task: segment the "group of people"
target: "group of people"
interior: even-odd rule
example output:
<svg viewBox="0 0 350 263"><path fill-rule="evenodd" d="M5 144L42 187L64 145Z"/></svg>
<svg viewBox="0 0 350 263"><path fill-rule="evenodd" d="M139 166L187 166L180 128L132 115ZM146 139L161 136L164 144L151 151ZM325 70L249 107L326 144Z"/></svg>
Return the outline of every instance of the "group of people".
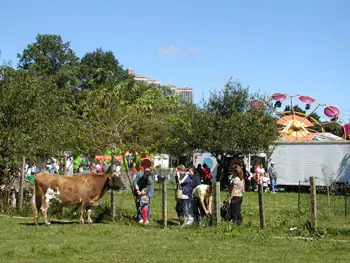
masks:
<svg viewBox="0 0 350 263"><path fill-rule="evenodd" d="M212 177L211 172L206 163L202 165L204 167L198 166L196 170L193 165L187 168L183 165L176 166L176 171L175 180L177 185L176 198L177 199L176 206L176 210L178 217L180 225L190 225L194 223L199 225L200 218L206 216L210 216L211 214L212 199L211 192L211 181Z"/></svg>
<svg viewBox="0 0 350 263"><path fill-rule="evenodd" d="M187 168L183 165L176 166L175 182L177 186L176 189L176 211L178 218L178 224L184 226L194 224L199 224L201 219L212 214L212 176L210 168L204 163L196 168L192 165ZM254 171L253 175L247 172L242 161L240 164L233 166L229 179L229 193L228 198L224 202L229 208L228 220L233 223L242 224L243 220L242 218L241 207L243 200L243 192L256 189L258 184L262 184L266 192L270 185L272 194L277 191L277 171L272 161L267 173L260 163ZM153 196L153 177L150 170L146 168L143 173L137 174L134 180L134 193L136 197L137 220L141 224L148 224L150 216L150 200Z"/></svg>
<svg viewBox="0 0 350 263"><path fill-rule="evenodd" d="M176 167L175 181L177 186L176 205L176 210L179 220L179 224L185 226L185 225L198 224L202 217L211 215L211 207L212 203L211 190L211 180L212 178L211 171L205 163L203 167L199 165L196 169L193 165L187 168L183 164ZM137 219L139 224L148 224L150 217L150 200L153 196L154 191L153 188L153 177L150 170L147 167L142 173L138 173L135 177L133 182L134 188L134 193L136 200Z"/></svg>
<svg viewBox="0 0 350 263"><path fill-rule="evenodd" d="M25 177L27 178L35 175L36 173L43 172L54 174L63 174L64 171L62 163L61 165L56 162L51 162L50 164L46 164L44 161L40 166L38 166L35 164L26 164L25 169Z"/></svg>
<svg viewBox="0 0 350 263"><path fill-rule="evenodd" d="M179 224L182 225L199 224L201 218L212 215L212 177L211 172L206 163L204 163L203 166L199 165L196 170L194 166L190 166L187 170L182 164L176 168L176 172L177 194L179 190L181 195L177 195L177 201L176 210L179 220ZM244 176L242 167L236 164L233 168L232 175L230 178L230 186L229 197L225 202L229 204L230 208L230 221L233 223L242 224L243 221L241 211L241 205L243 200L244 184Z"/></svg>
<svg viewBox="0 0 350 263"><path fill-rule="evenodd" d="M264 192L271 191L271 193L276 193L277 191L277 171L275 167L275 163L273 162L270 163L270 167L266 171L261 163L257 164L252 175L246 169L242 161L239 165L242 169L243 172L245 185L244 190L247 191L257 191L259 185L262 185Z"/></svg>

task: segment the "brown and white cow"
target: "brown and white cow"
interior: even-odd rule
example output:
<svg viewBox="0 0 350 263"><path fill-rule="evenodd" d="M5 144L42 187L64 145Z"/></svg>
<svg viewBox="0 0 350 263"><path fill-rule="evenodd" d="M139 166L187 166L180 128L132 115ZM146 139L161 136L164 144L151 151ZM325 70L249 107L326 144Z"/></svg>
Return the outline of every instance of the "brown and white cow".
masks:
<svg viewBox="0 0 350 263"><path fill-rule="evenodd" d="M34 223L38 225L38 210L40 209L47 225L50 225L47 214L47 210L50 204L50 200L55 199L64 204L75 203L81 204L81 210L80 223L84 223L84 211L88 211L88 223L92 223L91 216L91 207L97 205L103 196L109 189L116 190L125 189L124 185L121 180L120 176L115 173L113 175L109 174L79 174L72 176L62 176L43 172L35 175L34 184L34 190L32 202L32 206L34 217Z"/></svg>

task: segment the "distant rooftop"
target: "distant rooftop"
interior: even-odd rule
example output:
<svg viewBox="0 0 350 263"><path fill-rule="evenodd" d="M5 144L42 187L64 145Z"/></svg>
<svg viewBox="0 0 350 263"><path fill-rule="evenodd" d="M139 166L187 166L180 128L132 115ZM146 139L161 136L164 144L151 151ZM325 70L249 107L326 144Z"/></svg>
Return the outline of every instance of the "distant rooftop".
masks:
<svg viewBox="0 0 350 263"><path fill-rule="evenodd" d="M335 135L331 133L326 132L324 133L316 133L315 136L315 140L320 141L345 141L345 139L341 137Z"/></svg>
<svg viewBox="0 0 350 263"><path fill-rule="evenodd" d="M164 90L164 94L167 95L174 94L174 93L179 95L181 99L182 99L191 103L193 102L193 89L188 87L179 88L174 85L170 84L166 85L163 85L169 87L171 91L169 92L168 92ZM133 69L128 68L127 70L129 75L134 76L134 79L137 81L141 81L145 82L149 84L154 84L160 86L161 84L159 81L151 79L147 77L140 75L136 75Z"/></svg>

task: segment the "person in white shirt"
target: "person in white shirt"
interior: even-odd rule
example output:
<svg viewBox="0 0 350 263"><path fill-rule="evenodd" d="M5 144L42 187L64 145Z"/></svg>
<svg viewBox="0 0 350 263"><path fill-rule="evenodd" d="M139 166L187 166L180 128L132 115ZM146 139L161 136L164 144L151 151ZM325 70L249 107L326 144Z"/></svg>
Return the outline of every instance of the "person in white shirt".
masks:
<svg viewBox="0 0 350 263"><path fill-rule="evenodd" d="M241 205L243 200L243 196L242 194L244 186L243 171L241 167L239 165L235 165L233 168L233 175L234 177L230 193L230 197L228 200L230 203L231 217L232 223L236 223L240 225L243 223L243 220L241 212Z"/></svg>

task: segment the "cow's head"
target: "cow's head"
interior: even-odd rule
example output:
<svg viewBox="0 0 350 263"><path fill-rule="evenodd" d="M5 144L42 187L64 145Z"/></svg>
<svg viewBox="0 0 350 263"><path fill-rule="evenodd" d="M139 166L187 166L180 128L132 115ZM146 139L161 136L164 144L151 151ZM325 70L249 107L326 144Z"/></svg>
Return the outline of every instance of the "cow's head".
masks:
<svg viewBox="0 0 350 263"><path fill-rule="evenodd" d="M125 186L122 181L120 175L116 174L118 173L113 173L108 179L108 183L109 187L113 190L124 190L125 188Z"/></svg>

